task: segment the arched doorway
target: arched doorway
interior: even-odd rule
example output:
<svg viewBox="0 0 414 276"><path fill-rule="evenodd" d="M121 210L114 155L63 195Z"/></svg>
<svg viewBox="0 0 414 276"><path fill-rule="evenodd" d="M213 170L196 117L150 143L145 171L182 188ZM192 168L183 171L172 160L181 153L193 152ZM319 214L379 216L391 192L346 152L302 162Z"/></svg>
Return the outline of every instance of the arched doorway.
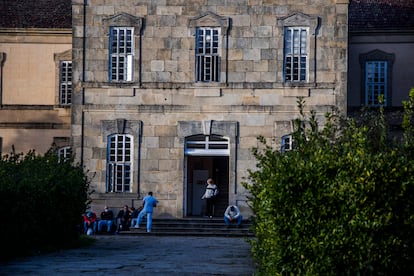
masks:
<svg viewBox="0 0 414 276"><path fill-rule="evenodd" d="M185 216L202 216L205 211L205 201L201 199L206 187L206 180L211 177L219 187L219 195L217 199L215 211L215 216L222 216L229 201L229 155L230 151L229 146L229 138L217 135L195 135L186 138L185 143L185 173L186 177L185 202Z"/></svg>

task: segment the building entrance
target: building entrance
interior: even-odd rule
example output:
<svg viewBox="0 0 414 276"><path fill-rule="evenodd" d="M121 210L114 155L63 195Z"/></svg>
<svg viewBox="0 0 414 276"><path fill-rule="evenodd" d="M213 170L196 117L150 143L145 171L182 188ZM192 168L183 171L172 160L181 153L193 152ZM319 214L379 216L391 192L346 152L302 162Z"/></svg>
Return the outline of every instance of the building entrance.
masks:
<svg viewBox="0 0 414 276"><path fill-rule="evenodd" d="M221 137L206 136L202 135L187 139L186 146L186 172L185 212L186 216L201 216L205 215L206 201L201 199L205 191L207 178L212 178L219 189L219 194L216 200L214 215L220 217L223 215L229 201L229 167L228 144L228 139Z"/></svg>

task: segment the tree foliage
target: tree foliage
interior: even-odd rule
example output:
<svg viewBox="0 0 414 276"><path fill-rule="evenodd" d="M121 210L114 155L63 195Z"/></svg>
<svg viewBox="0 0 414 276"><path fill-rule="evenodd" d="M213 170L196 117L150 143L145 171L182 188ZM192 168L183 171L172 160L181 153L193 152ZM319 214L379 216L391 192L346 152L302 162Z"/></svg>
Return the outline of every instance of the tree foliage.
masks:
<svg viewBox="0 0 414 276"><path fill-rule="evenodd" d="M386 275L413 272L414 242L414 142L412 117L414 104L414 89L411 89L408 102L404 102L405 114L403 122L404 134L400 140L392 138L386 124L382 107L368 120L342 120L330 114L326 115L326 124L320 128L313 112L306 116L303 111L304 100L299 99L298 103L302 116L295 121L295 130L293 134L296 149L286 152L281 152L270 147L263 137L259 137L262 147L252 149L257 162L257 169L249 171L249 179L244 184L251 194L250 202L255 215L253 226L255 237L252 241L252 253L259 265L259 275Z"/></svg>
<svg viewBox="0 0 414 276"><path fill-rule="evenodd" d="M52 148L45 156L38 155L32 150L25 155L21 153L17 154L13 152L9 155L4 156L0 162L0 215L2 222L0 229L2 244L0 256L7 257L20 254L34 249L60 246L76 239L80 235L79 226L81 222L81 215L85 210L88 203L89 193L88 195L89 182L81 167L73 165L71 160L59 162L55 152Z"/></svg>

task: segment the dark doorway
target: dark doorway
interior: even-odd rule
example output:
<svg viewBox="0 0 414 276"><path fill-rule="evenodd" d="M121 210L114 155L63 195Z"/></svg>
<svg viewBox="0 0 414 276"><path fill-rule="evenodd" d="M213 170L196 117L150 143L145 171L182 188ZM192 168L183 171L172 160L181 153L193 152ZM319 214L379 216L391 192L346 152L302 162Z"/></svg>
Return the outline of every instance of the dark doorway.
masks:
<svg viewBox="0 0 414 276"><path fill-rule="evenodd" d="M200 199L204 193L206 185L206 180L209 178L213 178L219 190L219 194L217 198L214 215L220 218L224 213L225 209L228 205L229 185L229 156L187 156L187 161L186 204L186 216L203 216L205 213L205 200Z"/></svg>

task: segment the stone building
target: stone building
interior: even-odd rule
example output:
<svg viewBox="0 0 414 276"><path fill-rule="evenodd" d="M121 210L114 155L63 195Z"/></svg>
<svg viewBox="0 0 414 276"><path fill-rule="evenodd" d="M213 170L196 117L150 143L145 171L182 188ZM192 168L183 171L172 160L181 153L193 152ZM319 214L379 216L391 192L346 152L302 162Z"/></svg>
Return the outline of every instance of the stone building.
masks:
<svg viewBox="0 0 414 276"><path fill-rule="evenodd" d="M408 99L408 93L414 85L414 0L382 0L378 1L364 0L350 2L349 13L349 57L348 66L349 70L348 95L348 116L359 118L361 107L370 107L374 112L380 105L378 97L384 95L384 113L393 136L402 137L402 126L403 111L402 102Z"/></svg>
<svg viewBox="0 0 414 276"><path fill-rule="evenodd" d="M58 148L58 152L64 156L70 153L70 129L71 111L70 106L72 89L71 84L72 37L71 22L71 0L40 0L36 1L28 0L2 0L0 4L0 154L9 154L14 146L16 153L26 153L30 150L35 149L37 153L45 153L53 144Z"/></svg>
<svg viewBox="0 0 414 276"><path fill-rule="evenodd" d="M246 200L246 191L241 184L250 169L255 169L255 161L250 150L257 145L257 136L262 135L278 147L289 148L292 120L298 117L297 99L304 96L307 110L314 109L319 117L336 108L342 113L346 112L347 59L348 27L348 0L317 1L313 0L231 0L223 1L201 0L169 1L131 0L72 0L73 44L72 146L77 159L92 177L92 209L98 212L105 205L116 207L136 205L148 191L152 191L160 202L155 215L169 217L199 216L203 214L202 195L209 177L214 179L220 190L216 215L221 216L227 203L237 204L245 214L250 213Z"/></svg>
<svg viewBox="0 0 414 276"><path fill-rule="evenodd" d="M407 99L410 88L414 87L414 0L382 0L378 1L364 0L350 2L349 29L349 76L348 91L348 105L350 110L358 109L362 106L378 106L378 95L384 95L386 111L396 110L402 106L402 101Z"/></svg>

